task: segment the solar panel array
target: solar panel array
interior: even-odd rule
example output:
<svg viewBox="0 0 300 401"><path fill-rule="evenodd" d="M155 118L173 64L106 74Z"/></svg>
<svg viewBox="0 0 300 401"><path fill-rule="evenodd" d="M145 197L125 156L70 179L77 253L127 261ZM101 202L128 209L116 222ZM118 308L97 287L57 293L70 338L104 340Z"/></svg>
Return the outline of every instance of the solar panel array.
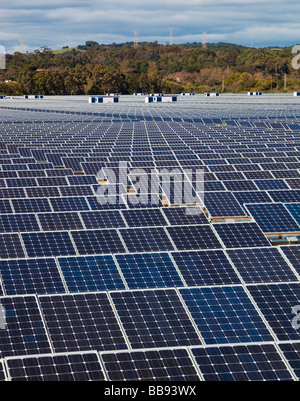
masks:
<svg viewBox="0 0 300 401"><path fill-rule="evenodd" d="M298 101L288 96L263 96L259 100L241 96L223 95L214 101L200 96L180 98L176 104L145 104L135 97L123 96L117 105L90 105L85 97L45 97L43 101L5 100L0 107L0 314L0 381L77 381L184 380L188 381L245 380L299 380L300 320L300 150Z"/></svg>

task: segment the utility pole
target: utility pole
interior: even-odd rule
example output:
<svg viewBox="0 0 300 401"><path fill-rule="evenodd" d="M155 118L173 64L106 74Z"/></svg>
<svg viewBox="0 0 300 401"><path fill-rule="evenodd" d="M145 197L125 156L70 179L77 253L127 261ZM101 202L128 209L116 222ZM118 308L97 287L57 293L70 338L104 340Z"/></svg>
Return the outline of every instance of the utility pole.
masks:
<svg viewBox="0 0 300 401"><path fill-rule="evenodd" d="M170 44L172 47L173 43L173 28L168 29L170 30Z"/></svg>
<svg viewBox="0 0 300 401"><path fill-rule="evenodd" d="M21 39L19 40L21 44L21 53L24 53L24 39Z"/></svg>
<svg viewBox="0 0 300 401"><path fill-rule="evenodd" d="M137 48L138 46L138 33L136 30L134 33L134 48Z"/></svg>
<svg viewBox="0 0 300 401"><path fill-rule="evenodd" d="M205 49L207 48L207 32L204 31L203 34L203 47L202 45L203 49Z"/></svg>

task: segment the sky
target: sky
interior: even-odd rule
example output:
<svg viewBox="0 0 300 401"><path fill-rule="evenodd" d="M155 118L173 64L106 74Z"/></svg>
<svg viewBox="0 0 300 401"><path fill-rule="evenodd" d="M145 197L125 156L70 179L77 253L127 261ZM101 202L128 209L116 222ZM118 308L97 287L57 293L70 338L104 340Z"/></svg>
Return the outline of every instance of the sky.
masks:
<svg viewBox="0 0 300 401"><path fill-rule="evenodd" d="M173 30L173 43L202 42L203 38L203 31L207 32L207 42L216 43L221 41L256 47L275 46L292 46L300 43L300 0L138 0L50 0L46 2L41 0L12 0L11 2L0 0L0 45L5 47L7 54L22 50L20 40L24 40L24 51L32 51L45 45L53 49L59 49L66 45L72 47L90 40L105 44L116 43L121 43L134 40L134 32L138 32L138 41L156 42L164 44L170 40L170 29Z"/></svg>

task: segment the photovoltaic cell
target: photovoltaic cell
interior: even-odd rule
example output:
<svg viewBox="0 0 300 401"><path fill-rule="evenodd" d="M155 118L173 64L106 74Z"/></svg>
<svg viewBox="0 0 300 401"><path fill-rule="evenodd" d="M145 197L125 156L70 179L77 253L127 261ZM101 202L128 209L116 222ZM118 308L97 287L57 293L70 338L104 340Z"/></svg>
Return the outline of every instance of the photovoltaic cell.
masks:
<svg viewBox="0 0 300 401"><path fill-rule="evenodd" d="M192 352L205 381L292 381L293 379L279 353L273 344L263 344L259 345L233 346L201 348L193 348Z"/></svg>
<svg viewBox="0 0 300 401"><path fill-rule="evenodd" d="M299 357L300 349L300 343L298 342L293 342L295 343L283 344L279 344L280 349L292 369L298 380L300 380L300 361Z"/></svg>
<svg viewBox="0 0 300 401"><path fill-rule="evenodd" d="M8 368L9 376L11 381L35 381L33 382L42 381L48 382L59 381L65 382L90 381L104 381L105 377L100 363L96 353L79 353L75 354L67 353L62 354L35 356L22 358L8 359L6 361Z"/></svg>
<svg viewBox="0 0 300 401"><path fill-rule="evenodd" d="M14 214L9 215L1 214L0 217L0 233L10 233L25 232L40 231L40 229L36 218L34 214L22 214L12 215Z"/></svg>
<svg viewBox="0 0 300 401"><path fill-rule="evenodd" d="M54 259L35 259L5 260L0 260L0 272L3 284L6 294L10 296L14 295L37 294L45 294L64 293L65 289L56 264Z"/></svg>
<svg viewBox="0 0 300 401"><path fill-rule="evenodd" d="M268 323L271 327L279 340L280 341L295 341L299 340L299 332L293 327L292 323L295 316L292 309L299 304L300 294L300 283L283 283L281 284L255 285L248 286L248 288L252 296Z"/></svg>
<svg viewBox="0 0 300 401"><path fill-rule="evenodd" d="M112 256L108 255L104 256L97 255L99 256L76 257L58 258L59 264L69 291L71 293L103 291L110 290L119 290L126 289Z"/></svg>
<svg viewBox="0 0 300 401"><path fill-rule="evenodd" d="M289 212L296 221L299 226L300 226L300 203L296 203L298 204L285 204L285 206Z"/></svg>
<svg viewBox="0 0 300 401"><path fill-rule="evenodd" d="M167 251L174 250L173 246L166 233L162 227L145 227L147 228L125 229L120 229L120 232L123 239L129 252L150 252Z"/></svg>
<svg viewBox="0 0 300 401"><path fill-rule="evenodd" d="M79 211L83 211L90 210L90 209L85 197L64 197L62 198L53 198L49 199L50 202L52 207L55 212Z"/></svg>
<svg viewBox="0 0 300 401"><path fill-rule="evenodd" d="M28 255L30 258L39 257L64 256L68 256L76 254L75 250L68 232L42 232L38 233L26 233L22 234L22 238Z"/></svg>
<svg viewBox="0 0 300 401"><path fill-rule="evenodd" d="M204 225L208 224L208 220L200 207L191 207L187 208L183 207L181 208L164 208L163 211L167 218L169 222L172 226L183 225Z"/></svg>
<svg viewBox="0 0 300 401"><path fill-rule="evenodd" d="M3 259L9 259L24 258L25 256L24 252L20 238L18 234L0 234L0 245L1 243L0 252L0 258Z"/></svg>
<svg viewBox="0 0 300 401"><path fill-rule="evenodd" d="M273 338L255 308L245 291L242 287L237 286L233 287L191 288L179 290L206 344L244 343L266 341L272 341Z"/></svg>
<svg viewBox="0 0 300 401"><path fill-rule="evenodd" d="M108 228L114 228L127 227L119 211L110 210L112 211L99 211L81 212L80 215L87 229Z"/></svg>
<svg viewBox="0 0 300 401"><path fill-rule="evenodd" d="M151 226L155 227L162 226L166 226L167 222L164 217L160 209L140 209L136 210L123 210L122 213L125 219L125 220L129 227L147 227Z"/></svg>
<svg viewBox="0 0 300 401"><path fill-rule="evenodd" d="M233 248L264 247L271 246L269 242L259 227L256 223L231 223L227 224L222 223L218 224L214 224L214 228L227 249Z"/></svg>
<svg viewBox="0 0 300 401"><path fill-rule="evenodd" d="M127 284L130 289L164 288L165 287L179 287L184 285L178 274L168 254L166 253L153 253L151 254L138 254L116 255L116 258Z"/></svg>
<svg viewBox="0 0 300 401"><path fill-rule="evenodd" d="M80 255L112 254L113 253L124 253L125 251L124 247L115 228L110 230L97 230L75 231L71 232L74 242Z"/></svg>
<svg viewBox="0 0 300 401"><path fill-rule="evenodd" d="M46 296L42 296L39 298L45 319L51 338L55 352L65 352L88 351L94 350L98 351L127 349L126 343L114 313L107 296L105 293L91 293L89 294L63 295L58 295L50 297Z"/></svg>
<svg viewBox="0 0 300 401"><path fill-rule="evenodd" d="M235 266L242 277L246 284L257 283L286 282L299 281L285 260L280 253L277 248L256 248L254 249L244 249L228 250L227 253Z"/></svg>
<svg viewBox="0 0 300 401"><path fill-rule="evenodd" d="M204 198L204 202L205 206L209 213L212 218L221 217L238 217L245 216L245 212L238 202L230 192L208 192L210 193L205 193Z"/></svg>
<svg viewBox="0 0 300 401"><path fill-rule="evenodd" d="M300 246L284 246L280 248L299 275L300 273Z"/></svg>
<svg viewBox="0 0 300 401"><path fill-rule="evenodd" d="M222 250L218 250L214 251L205 251L181 252L171 253L186 283L189 287L196 286L227 285L236 284L240 284L240 280L234 270L228 259Z"/></svg>
<svg viewBox="0 0 300 401"><path fill-rule="evenodd" d="M14 210L15 213L39 213L50 212L52 211L49 203L48 199L44 198L36 199L26 198L28 199L13 199L11 200Z"/></svg>
<svg viewBox="0 0 300 401"><path fill-rule="evenodd" d="M167 227L167 230L169 233L178 250L191 250L214 249L221 249L222 247L211 227L212 226L206 225L200 226L181 226Z"/></svg>
<svg viewBox="0 0 300 401"><path fill-rule="evenodd" d="M132 347L137 349L144 348L169 347L196 345L200 345L201 341L179 298L174 290L150 290L146 291L120 292L111 293L114 304L130 343Z"/></svg>
<svg viewBox="0 0 300 401"><path fill-rule="evenodd" d="M80 219L78 213L74 212L61 213L57 212L55 213L45 213L37 215L41 224L43 231L53 231L74 230L79 230L84 228Z"/></svg>
<svg viewBox="0 0 300 401"><path fill-rule="evenodd" d="M115 381L200 381L199 377L191 359L186 349L170 349L164 350L145 351L131 352L124 352L105 354L101 356L110 381Z"/></svg>
<svg viewBox="0 0 300 401"><path fill-rule="evenodd" d="M0 300L1 305L5 308L6 316L6 330L0 330L0 340L1 344L6 345L1 347L0 354L1 358L12 356L49 353L51 352L50 344L47 337L46 332L36 299L34 296L29 296L25 297L2 297Z"/></svg>
<svg viewBox="0 0 300 401"><path fill-rule="evenodd" d="M246 205L247 209L260 227L264 233L296 232L300 232L300 226L296 222L291 215L286 209L283 204L259 204L255 205Z"/></svg>

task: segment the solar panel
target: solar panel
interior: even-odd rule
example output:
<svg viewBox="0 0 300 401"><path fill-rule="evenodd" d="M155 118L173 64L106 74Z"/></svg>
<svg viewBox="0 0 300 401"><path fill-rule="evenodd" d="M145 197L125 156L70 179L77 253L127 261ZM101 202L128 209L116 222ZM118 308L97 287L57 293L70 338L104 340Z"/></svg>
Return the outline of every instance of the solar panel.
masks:
<svg viewBox="0 0 300 401"><path fill-rule="evenodd" d="M289 189L288 185L286 184L284 180L276 179L271 180L265 179L267 180L254 180L255 183L259 190L266 190L264 191L271 190L282 190Z"/></svg>
<svg viewBox="0 0 300 401"><path fill-rule="evenodd" d="M103 293L91 293L89 294L63 295L45 296L40 296L39 299L43 313L55 352L69 352L98 350L96 351L127 349L127 345L109 300L107 294Z"/></svg>
<svg viewBox="0 0 300 401"><path fill-rule="evenodd" d="M184 300L206 344L244 343L266 341L272 341L273 338L243 287L239 286L231 287L194 288L180 289L180 293Z"/></svg>
<svg viewBox="0 0 300 401"><path fill-rule="evenodd" d="M285 206L289 212L292 216L295 221L296 221L299 226L300 224L300 203L296 203L298 204L285 204Z"/></svg>
<svg viewBox="0 0 300 401"><path fill-rule="evenodd" d="M261 191L247 191L245 192L233 192L234 196L241 206L244 206L244 204L248 204L267 203L272 203L272 199L270 197L267 192Z"/></svg>
<svg viewBox="0 0 300 401"><path fill-rule="evenodd" d="M27 253L30 258L39 257L64 256L68 256L76 254L75 250L68 232L40 232L38 233L26 233L22 234L22 239L24 243Z"/></svg>
<svg viewBox="0 0 300 401"><path fill-rule="evenodd" d="M230 192L214 192L216 193L210 192L212 193L204 193L204 203L206 208L210 214L211 218L224 217L240 217L245 216L245 212L243 209Z"/></svg>
<svg viewBox="0 0 300 401"><path fill-rule="evenodd" d="M264 317L276 335L279 341L299 340L299 332L294 328L292 323L295 316L292 309L299 304L300 290L300 283L282 283L280 284L276 284L254 285L248 286L248 290L253 298Z"/></svg>
<svg viewBox="0 0 300 401"><path fill-rule="evenodd" d="M111 290L120 290L125 289L125 286L115 263L111 255L104 256L96 255L98 256L76 257L70 257L58 258L58 262L68 289L70 293L93 292Z"/></svg>
<svg viewBox="0 0 300 401"><path fill-rule="evenodd" d="M225 224L223 223L213 224L214 229L217 233L219 238L220 238L226 249L236 248L261 247L265 247L270 246L270 243L264 235L259 226L255 223L233 223Z"/></svg>
<svg viewBox="0 0 300 401"><path fill-rule="evenodd" d="M55 212L59 212L78 211L85 211L90 210L89 206L85 197L65 197L63 198L50 198L49 200L52 207Z"/></svg>
<svg viewBox="0 0 300 401"><path fill-rule="evenodd" d="M212 226L206 225L200 226L181 226L167 227L167 230L171 237L178 251L179 250L190 250L213 249L221 249L222 247L211 227Z"/></svg>
<svg viewBox="0 0 300 401"><path fill-rule="evenodd" d="M257 344L255 345L231 346L204 348L193 348L192 352L205 381L292 381L293 379L280 354L273 344Z"/></svg>
<svg viewBox="0 0 300 401"><path fill-rule="evenodd" d="M175 290L155 290L124 292L112 292L111 295L114 305L119 316L126 334L133 349L147 348L166 347L188 346L193 345L201 345L200 339Z"/></svg>
<svg viewBox="0 0 300 401"><path fill-rule="evenodd" d="M150 252L167 251L174 250L173 246L165 230L161 227L144 227L146 228L124 229L120 229L120 233L129 252Z"/></svg>
<svg viewBox="0 0 300 401"><path fill-rule="evenodd" d="M199 381L200 378L186 349L171 349L163 350L128 352L124 352L101 354L101 358L110 381L192 381Z"/></svg>
<svg viewBox="0 0 300 401"><path fill-rule="evenodd" d="M290 190L286 191L269 191L268 193L273 200L274 202L285 203L293 202L298 203L300 202L300 190Z"/></svg>
<svg viewBox="0 0 300 401"><path fill-rule="evenodd" d="M13 213L13 211L9 200L7 199L0 199L0 213L6 214Z"/></svg>
<svg viewBox="0 0 300 401"><path fill-rule="evenodd" d="M24 199L11 199L11 202L15 213L38 213L51 212L52 210L50 205L48 199L44 198L36 199L26 198Z"/></svg>
<svg viewBox="0 0 300 401"><path fill-rule="evenodd" d="M292 265L298 274L300 274L300 247L298 246L284 246L280 248L281 250Z"/></svg>
<svg viewBox="0 0 300 401"><path fill-rule="evenodd" d="M61 196L58 188L56 187L32 187L30 188L26 188L26 193L28 198L44 198L57 197ZM22 198L24 198L26 197L25 193L23 196L19 196Z"/></svg>
<svg viewBox="0 0 300 401"><path fill-rule="evenodd" d="M279 347L284 356L284 358L288 361L289 365L293 371L293 372L297 378L297 380L300 380L300 369L299 358L300 344L299 342L295 342L293 343L279 344Z"/></svg>
<svg viewBox="0 0 300 401"><path fill-rule="evenodd" d="M40 229L36 218L34 214L11 215L0 214L0 233L6 233L34 231L40 231Z"/></svg>
<svg viewBox="0 0 300 401"><path fill-rule="evenodd" d="M180 252L172 253L172 256L182 275L188 287L199 286L226 285L236 284L240 284L240 280L234 270L230 262L222 250L218 250L214 251L206 251Z"/></svg>
<svg viewBox="0 0 300 401"><path fill-rule="evenodd" d="M208 224L208 220L200 207L187 207L189 208L184 207L178 208L180 207L172 208L164 208L163 210L164 214L167 218L169 223L173 226L182 225L204 225Z"/></svg>
<svg viewBox="0 0 300 401"><path fill-rule="evenodd" d="M48 382L59 381L65 382L78 381L104 381L105 377L97 353L86 352L88 353L67 353L61 354L36 356L21 358L7 359L6 363L8 367L8 372L10 381L35 381L33 382L42 381Z"/></svg>
<svg viewBox="0 0 300 401"><path fill-rule="evenodd" d="M257 283L286 282L297 281L298 279L292 271L290 267L284 259L277 248L256 248L252 249L245 249L227 250L227 253L244 281L246 284Z"/></svg>
<svg viewBox="0 0 300 401"><path fill-rule="evenodd" d="M113 253L124 253L125 251L123 244L115 229L111 229L109 230L96 230L76 231L72 231L71 234L79 254L80 255L112 254Z"/></svg>
<svg viewBox="0 0 300 401"><path fill-rule="evenodd" d="M112 228L127 227L119 211L115 211L99 211L81 212L80 215L84 224L87 229L108 228Z"/></svg>
<svg viewBox="0 0 300 401"><path fill-rule="evenodd" d="M4 368L3 363L4 362L0 361L0 382L2 382L6 380L6 374Z"/></svg>
<svg viewBox="0 0 300 401"><path fill-rule="evenodd" d="M123 216L126 222L129 227L135 227L166 226L167 222L162 214L160 209L155 209L150 209L127 210L122 211Z"/></svg>
<svg viewBox="0 0 300 401"><path fill-rule="evenodd" d="M0 261L0 271L3 285L6 295L12 295L39 294L50 294L59 292L64 293L65 289L58 270L55 260L50 258L48 259L26 259Z"/></svg>
<svg viewBox="0 0 300 401"><path fill-rule="evenodd" d="M3 345L0 350L0 354L1 358L12 356L36 354L51 353L51 349L37 301L35 296L5 297L0 298L1 304L5 309L6 321L6 326L5 330L0 330L0 341Z"/></svg>
<svg viewBox="0 0 300 401"><path fill-rule="evenodd" d="M66 197L85 196L95 196L95 194L91 186L87 185L84 185L80 186L60 186L59 189L61 196ZM53 195L53 197L60 196L60 194L58 195Z"/></svg>
<svg viewBox="0 0 300 401"><path fill-rule="evenodd" d="M268 204L246 205L246 207L249 212L255 220L262 230L263 232L268 233L299 232L300 231L300 227L290 214L286 209L283 204Z"/></svg>
<svg viewBox="0 0 300 401"><path fill-rule="evenodd" d="M25 256L24 252L20 238L18 234L0 234L0 241L1 245L0 250L0 258L3 259L9 259L24 258Z"/></svg>
<svg viewBox="0 0 300 401"><path fill-rule="evenodd" d="M116 258L129 289L142 289L153 288L176 287L183 286L183 283L170 257L167 253L153 253L149 254L136 254L116 255Z"/></svg>

